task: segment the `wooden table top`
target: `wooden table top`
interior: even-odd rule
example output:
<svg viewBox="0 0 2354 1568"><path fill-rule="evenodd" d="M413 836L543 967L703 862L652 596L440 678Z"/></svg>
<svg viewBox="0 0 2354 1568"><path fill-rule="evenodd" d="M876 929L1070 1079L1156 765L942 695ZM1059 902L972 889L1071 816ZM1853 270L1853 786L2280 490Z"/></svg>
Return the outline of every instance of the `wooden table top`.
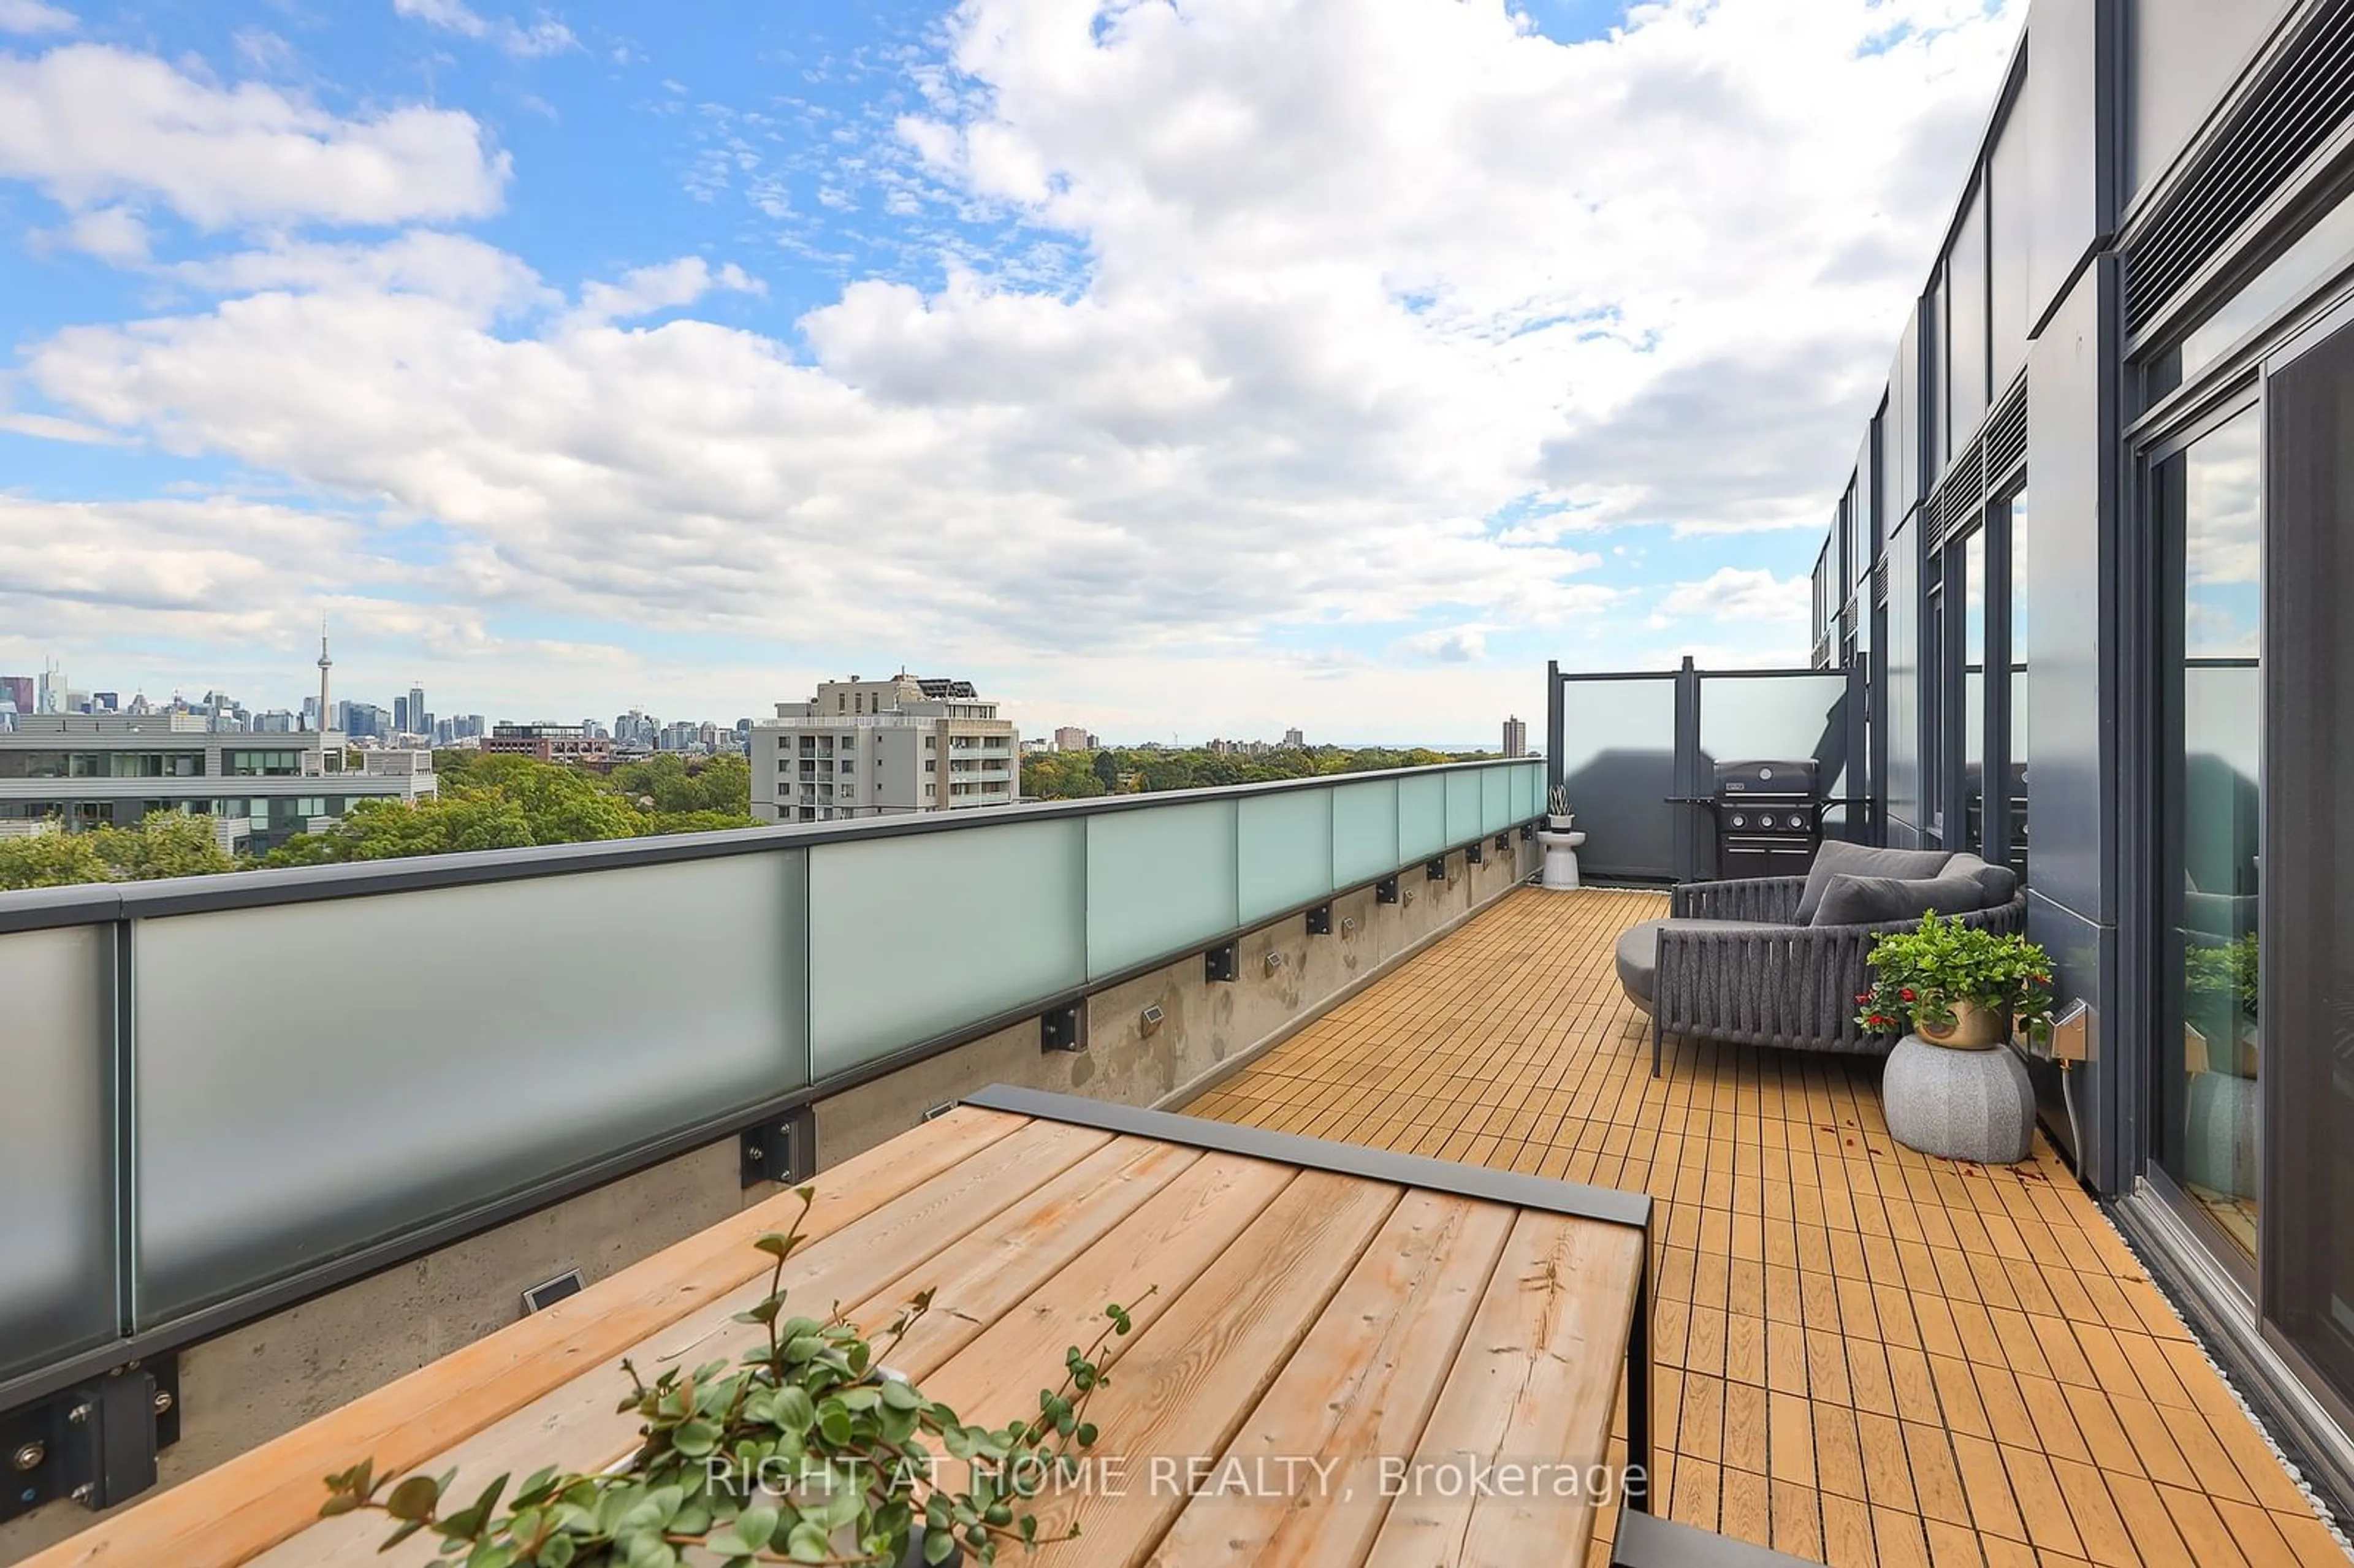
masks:
<svg viewBox="0 0 2354 1568"><path fill-rule="evenodd" d="M917 1290L935 1290L934 1306L889 1359L933 1397L984 1425L1035 1414L1038 1390L1059 1380L1066 1346L1091 1341L1107 1302L1129 1306L1136 1322L1087 1414L1102 1431L1084 1488L1040 1510L1049 1534L1076 1516L1083 1535L1024 1559L1053 1568L1141 1563L1451 1564L1582 1562L1599 1509L1621 1500L1606 1465L1621 1374L1632 1368L1630 1454L1648 1457L1648 1197L1024 1090L999 1088L822 1175L784 1283L801 1305L842 1302L856 1323L878 1331ZM625 1355L644 1370L736 1357L761 1330L729 1319L766 1293L765 1259L750 1240L789 1224L801 1201L786 1192L33 1558L34 1568L131 1563L307 1565L429 1561L421 1539L380 1558L381 1516L315 1521L323 1476L373 1454L378 1469L458 1470L464 1495L501 1472L604 1467L634 1447L636 1415L616 1414Z"/></svg>

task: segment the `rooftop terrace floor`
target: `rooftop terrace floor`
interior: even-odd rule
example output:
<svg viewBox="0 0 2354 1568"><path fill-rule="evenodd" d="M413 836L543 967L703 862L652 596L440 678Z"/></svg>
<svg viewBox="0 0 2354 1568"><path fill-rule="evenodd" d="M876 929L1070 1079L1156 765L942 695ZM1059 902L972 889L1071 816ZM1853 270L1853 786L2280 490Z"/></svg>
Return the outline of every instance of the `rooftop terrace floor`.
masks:
<svg viewBox="0 0 2354 1568"><path fill-rule="evenodd" d="M1639 893L1518 891L1184 1108L1191 1114L1649 1193L1659 1200L1654 1396L1660 1513L1833 1565L1959 1568L2081 1563L2291 1568L2347 1559L2131 1252L2040 1133L2031 1162L1989 1168L1923 1157L1889 1138L1876 1091L1880 1062L1702 1044L1671 1047L1667 1075L1649 1076L1648 1020L1622 997L1610 956L1620 929L1666 913L1665 896Z"/></svg>

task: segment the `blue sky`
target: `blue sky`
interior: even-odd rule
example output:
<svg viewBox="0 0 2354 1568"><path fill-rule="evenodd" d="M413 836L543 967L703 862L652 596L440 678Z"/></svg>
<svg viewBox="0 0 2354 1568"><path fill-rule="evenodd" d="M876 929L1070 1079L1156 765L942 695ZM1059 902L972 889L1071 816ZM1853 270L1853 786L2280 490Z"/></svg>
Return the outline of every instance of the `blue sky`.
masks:
<svg viewBox="0 0 2354 1568"><path fill-rule="evenodd" d="M1076 721L1107 734L1474 737L1541 705L1542 667L1803 661L1806 573L2017 24L1968 0L1741 0L1638 6L1299 0L970 0L964 5L508 5L486 0L0 4L0 673L57 658L81 685L295 701L321 619L335 628L340 693L380 701L422 680L440 708L508 717L755 715L828 675L907 666L977 678L1033 731Z"/></svg>

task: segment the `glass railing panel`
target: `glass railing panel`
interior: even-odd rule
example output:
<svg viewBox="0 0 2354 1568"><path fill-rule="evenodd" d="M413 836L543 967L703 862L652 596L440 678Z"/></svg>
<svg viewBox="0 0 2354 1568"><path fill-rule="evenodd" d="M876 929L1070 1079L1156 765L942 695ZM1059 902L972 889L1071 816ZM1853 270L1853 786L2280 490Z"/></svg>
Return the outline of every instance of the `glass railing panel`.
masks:
<svg viewBox="0 0 2354 1568"><path fill-rule="evenodd" d="M1087 816L1086 928L1089 978L1097 978L1223 937L1241 924L1237 898L1237 802L1228 800L1189 802Z"/></svg>
<svg viewBox="0 0 2354 1568"><path fill-rule="evenodd" d="M817 845L811 851L811 1067L822 1079L1082 983L1086 980L1085 827L1081 820L992 823L977 816L950 830Z"/></svg>
<svg viewBox="0 0 2354 1568"><path fill-rule="evenodd" d="M1333 791L1320 787L1244 798L1238 804L1238 855L1239 910L1242 923L1249 923L1323 897L1333 890L1334 845Z"/></svg>
<svg viewBox="0 0 2354 1568"><path fill-rule="evenodd" d="M1543 763L1529 762L1515 766L1511 771L1512 782L1511 819L1516 822L1525 821L1545 810L1545 789Z"/></svg>
<svg viewBox="0 0 2354 1568"><path fill-rule="evenodd" d="M0 934L0 1378L114 1337L116 1322L111 1061L111 926Z"/></svg>
<svg viewBox="0 0 2354 1568"><path fill-rule="evenodd" d="M804 854L779 851L574 874L149 919L135 927L138 1321L147 1325L808 1084L801 972ZM229 1006L223 990L261 967L272 988ZM900 886L894 894L900 913L918 906Z"/></svg>
<svg viewBox="0 0 2354 1568"><path fill-rule="evenodd" d="M1401 777L1398 786L1399 836L1398 844L1401 863L1437 856L1447 845L1447 779L1444 774L1427 773Z"/></svg>
<svg viewBox="0 0 2354 1568"><path fill-rule="evenodd" d="M1464 769L1445 774L1445 828L1447 845L1460 844L1479 836L1482 831L1482 785L1479 771Z"/></svg>
<svg viewBox="0 0 2354 1568"><path fill-rule="evenodd" d="M1352 887L1388 874L1399 865L1398 786L1394 779L1338 784L1332 791L1333 828L1333 869L1336 887Z"/></svg>
<svg viewBox="0 0 2354 1568"><path fill-rule="evenodd" d="M1483 834L1501 832L1511 821L1511 769L1492 767L1477 774L1480 788L1480 830Z"/></svg>

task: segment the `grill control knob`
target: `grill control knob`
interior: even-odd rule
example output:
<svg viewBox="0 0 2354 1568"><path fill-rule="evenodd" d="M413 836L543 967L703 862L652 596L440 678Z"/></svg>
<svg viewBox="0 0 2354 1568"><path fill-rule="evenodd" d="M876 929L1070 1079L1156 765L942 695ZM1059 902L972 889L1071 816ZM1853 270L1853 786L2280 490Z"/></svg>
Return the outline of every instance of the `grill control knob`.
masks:
<svg viewBox="0 0 2354 1568"><path fill-rule="evenodd" d="M1743 814L1735 813L1732 820L1732 824L1735 829L1746 826L1746 819Z"/></svg>
<svg viewBox="0 0 2354 1568"><path fill-rule="evenodd" d="M1794 814L1789 819L1788 826L1795 830L1803 829L1805 825L1804 819L1801 815Z"/></svg>

